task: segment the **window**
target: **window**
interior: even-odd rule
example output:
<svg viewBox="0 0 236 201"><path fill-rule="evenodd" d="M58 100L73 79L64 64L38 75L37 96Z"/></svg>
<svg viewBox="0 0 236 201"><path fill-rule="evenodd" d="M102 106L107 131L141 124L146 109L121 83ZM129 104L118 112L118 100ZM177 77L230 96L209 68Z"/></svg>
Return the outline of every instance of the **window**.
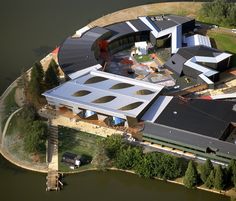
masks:
<svg viewBox="0 0 236 201"><path fill-rule="evenodd" d="M91 84L101 82L109 79L107 78L106 78L98 76L95 76L88 79L88 80L83 83L86 84Z"/></svg>
<svg viewBox="0 0 236 201"><path fill-rule="evenodd" d="M81 90L76 92L72 95L76 97L81 97L89 94L92 92L85 90Z"/></svg>
<svg viewBox="0 0 236 201"><path fill-rule="evenodd" d="M136 94L139 95L149 95L155 93L153 91L145 89L140 90L136 91Z"/></svg>
<svg viewBox="0 0 236 201"><path fill-rule="evenodd" d="M130 87L131 87L135 86L127 83L119 83L114 85L109 89L115 89L113 90L118 89L122 89Z"/></svg>
<svg viewBox="0 0 236 201"><path fill-rule="evenodd" d="M142 102L136 102L132 103L123 107L122 107L118 110L124 110L122 111L128 110L132 110L138 107L144 103Z"/></svg>
<svg viewBox="0 0 236 201"><path fill-rule="evenodd" d="M100 98L99 98L93 101L92 103L106 103L111 101L115 99L117 97L113 96L105 96Z"/></svg>

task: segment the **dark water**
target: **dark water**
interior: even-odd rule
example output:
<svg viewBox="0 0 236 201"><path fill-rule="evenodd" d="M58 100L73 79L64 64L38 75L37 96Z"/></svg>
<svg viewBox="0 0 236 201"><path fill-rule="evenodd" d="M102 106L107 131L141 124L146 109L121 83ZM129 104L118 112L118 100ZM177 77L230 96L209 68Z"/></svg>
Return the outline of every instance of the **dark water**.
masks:
<svg viewBox="0 0 236 201"><path fill-rule="evenodd" d="M131 200L140 201L153 201L151 200L160 201L228 201L229 198L198 190L189 190L181 186L160 181L143 179L135 175L119 172L112 171L106 172L101 172L93 171L65 177L64 180L67 184L62 192L45 192L45 175L26 171L15 167L0 157L0 200L3 201L68 201L76 200L93 201L133 201Z"/></svg>
<svg viewBox="0 0 236 201"><path fill-rule="evenodd" d="M41 58L52 50L69 35L73 34L75 30L85 25L90 21L108 13L124 8L148 3L152 3L156 1L134 0L100 0L93 6L96 1L88 0L84 1L80 0L13 0L0 0L0 86L0 93L19 75L23 67L29 68L33 62ZM42 201L83 200L87 201L91 200L116 201L127 200L146 201L153 200L170 201L174 200L189 201L209 201L228 200L227 198L210 193L194 190L188 190L181 186L158 181L141 179L134 175L117 172L89 172L67 177L65 180L68 185L64 190L58 193L45 193L45 175L31 172L20 169L10 164L0 156L0 201Z"/></svg>

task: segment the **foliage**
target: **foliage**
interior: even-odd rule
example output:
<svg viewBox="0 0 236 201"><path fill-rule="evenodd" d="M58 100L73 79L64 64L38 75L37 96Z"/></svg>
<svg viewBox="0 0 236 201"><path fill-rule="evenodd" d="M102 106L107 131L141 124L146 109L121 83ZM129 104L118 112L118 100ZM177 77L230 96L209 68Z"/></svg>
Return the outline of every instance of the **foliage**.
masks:
<svg viewBox="0 0 236 201"><path fill-rule="evenodd" d="M215 0L212 2L204 3L199 13L199 19L209 23L219 24L218 25L231 27L236 26L236 7L235 3L230 3L226 0Z"/></svg>
<svg viewBox="0 0 236 201"><path fill-rule="evenodd" d="M30 78L29 87L29 91L31 95L33 103L36 104L39 102L39 98L41 97L41 93L43 92L44 88L43 79L44 75L43 68L41 64L41 63L36 62L33 66L31 71Z"/></svg>
<svg viewBox="0 0 236 201"><path fill-rule="evenodd" d="M236 161L232 159L229 164L227 170L228 181L236 187Z"/></svg>
<svg viewBox="0 0 236 201"><path fill-rule="evenodd" d="M47 137L47 125L41 121L33 121L32 125L27 128L28 133L27 131L26 135L24 135L24 148L26 152L33 153L39 151L44 151L45 149L45 144Z"/></svg>
<svg viewBox="0 0 236 201"><path fill-rule="evenodd" d="M207 188L213 188L214 187L214 183L215 173L214 169L212 170L211 170L210 174L207 179L206 178L205 184Z"/></svg>
<svg viewBox="0 0 236 201"><path fill-rule="evenodd" d="M224 174L221 166L219 166L221 165L217 166L215 174L214 183L214 187L219 190L220 190L224 189L225 185Z"/></svg>
<svg viewBox="0 0 236 201"><path fill-rule="evenodd" d="M202 166L201 170L201 174L200 177L201 175L201 180L205 183L207 179L210 174L210 173L214 168L212 163L211 160L207 159L203 166Z"/></svg>
<svg viewBox="0 0 236 201"><path fill-rule="evenodd" d="M115 163L117 167L117 168L124 169L132 169L138 165L142 159L142 149L138 147L134 147L128 146L128 147L124 149L120 149L117 155Z"/></svg>
<svg viewBox="0 0 236 201"><path fill-rule="evenodd" d="M174 179L180 176L181 176L183 166L181 164L180 160L177 158L166 154L155 152L152 153L148 153L144 155L142 159L137 165L135 168L136 173L143 177L148 178L159 177L165 179Z"/></svg>
<svg viewBox="0 0 236 201"><path fill-rule="evenodd" d="M192 188L196 186L198 182L198 175L195 164L194 165L193 161L190 160L188 164L188 167L185 173L184 180L183 179L184 185L188 188Z"/></svg>
<svg viewBox="0 0 236 201"><path fill-rule="evenodd" d="M49 89L53 88L59 85L59 81L58 74L59 74L58 70L58 66L54 60L51 60L50 64L49 64L48 68L45 73L45 80L44 78L46 88Z"/></svg>
<svg viewBox="0 0 236 201"><path fill-rule="evenodd" d="M108 157L111 159L115 159L116 158L118 153L122 147L126 145L124 140L121 135L113 135L109 137L105 139L104 138L103 144L104 142L104 148Z"/></svg>

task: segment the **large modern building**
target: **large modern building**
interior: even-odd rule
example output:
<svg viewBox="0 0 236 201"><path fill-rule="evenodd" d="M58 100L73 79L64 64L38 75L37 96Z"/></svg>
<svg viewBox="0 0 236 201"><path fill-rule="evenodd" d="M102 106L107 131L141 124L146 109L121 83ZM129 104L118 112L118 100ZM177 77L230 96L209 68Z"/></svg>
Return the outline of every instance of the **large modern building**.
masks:
<svg viewBox="0 0 236 201"><path fill-rule="evenodd" d="M143 139L148 141L194 153L194 154L227 162L232 158L236 158L236 136L235 132L236 122L235 102L196 100L187 100L171 96L163 96L163 90L164 86L159 84L115 74L104 71L104 53L111 55L133 46L137 42L146 41L155 46L159 40L165 38L171 41L171 58L163 65L179 76L188 76L197 80L200 84L205 83L211 87L218 78L219 73L229 68L231 54L222 52L211 47L209 38L197 35L188 36L195 29L195 20L186 17L171 15L164 16L140 17L134 20L114 24L104 27L84 28L76 32L74 36L66 39L60 47L58 55L59 65L69 80L57 87L44 93L48 103L58 109L64 108L85 119L93 118L103 121L109 125L120 125L134 127L139 122L144 122Z"/></svg>

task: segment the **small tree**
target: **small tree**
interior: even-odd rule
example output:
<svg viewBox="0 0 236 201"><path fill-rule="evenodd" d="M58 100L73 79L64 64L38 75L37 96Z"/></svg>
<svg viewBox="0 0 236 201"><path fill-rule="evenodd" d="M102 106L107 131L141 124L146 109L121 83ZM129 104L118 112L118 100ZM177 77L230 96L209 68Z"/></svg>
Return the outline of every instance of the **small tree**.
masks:
<svg viewBox="0 0 236 201"><path fill-rule="evenodd" d="M188 167L185 173L184 180L183 179L184 185L188 188L192 188L196 186L198 182L198 175L195 164L194 165L193 161L190 160L188 164Z"/></svg>
<svg viewBox="0 0 236 201"><path fill-rule="evenodd" d="M58 67L55 61L53 59L50 63L48 68L46 72L45 73L45 81L44 79L46 87L48 89L49 89L53 88L59 85L58 71Z"/></svg>
<svg viewBox="0 0 236 201"><path fill-rule="evenodd" d="M221 166L219 166L221 165L217 166L215 176L214 183L214 187L219 190L220 190L224 189L225 185L224 178L224 174Z"/></svg>
<svg viewBox="0 0 236 201"><path fill-rule="evenodd" d="M215 169L211 170L210 174L207 179L205 183L206 187L209 188L213 188L214 186L214 182L215 174L214 170Z"/></svg>
<svg viewBox="0 0 236 201"><path fill-rule="evenodd" d="M205 183L207 179L210 174L211 170L215 169L214 168L210 159L207 159L203 166L202 165L201 171L201 175L200 173L201 179L204 183Z"/></svg>
<svg viewBox="0 0 236 201"><path fill-rule="evenodd" d="M45 144L47 136L47 125L44 123L40 121L34 121L31 126L28 126L28 133L27 131L24 137L24 148L28 153L32 153L36 152L45 151Z"/></svg>
<svg viewBox="0 0 236 201"><path fill-rule="evenodd" d="M235 188L236 186L236 161L232 159L229 164L227 170L227 180L232 186L233 184Z"/></svg>

